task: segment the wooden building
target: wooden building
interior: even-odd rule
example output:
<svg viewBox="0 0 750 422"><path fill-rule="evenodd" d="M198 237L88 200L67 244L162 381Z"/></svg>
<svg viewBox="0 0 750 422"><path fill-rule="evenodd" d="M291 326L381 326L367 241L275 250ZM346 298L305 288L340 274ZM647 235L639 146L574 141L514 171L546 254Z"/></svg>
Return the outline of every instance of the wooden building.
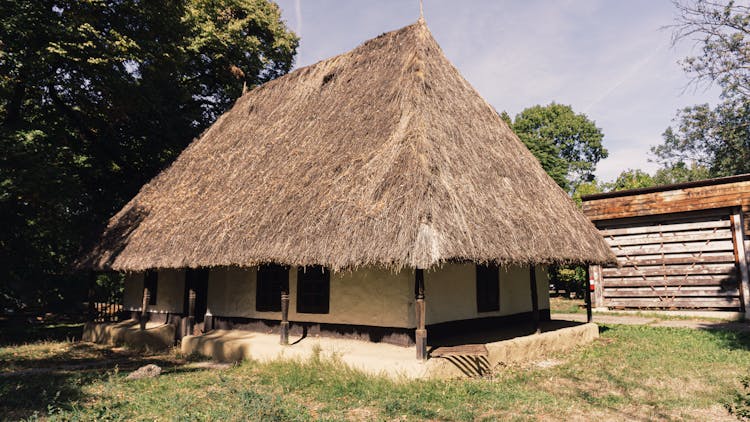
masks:
<svg viewBox="0 0 750 422"><path fill-rule="evenodd" d="M187 333L219 327L279 331L283 343L290 330L305 329L333 335L351 335L374 341L392 341L417 346L417 356L424 357L428 331L431 336L523 320L549 318L546 266L557 263L604 263L616 260L598 232L488 103L463 78L445 56L422 20L414 24L382 35L349 52L297 70L247 92L168 167L148 184L112 218L96 246L80 261L83 268L126 272L125 307L141 316L186 326Z"/></svg>
<svg viewBox="0 0 750 422"><path fill-rule="evenodd" d="M589 273L594 285L593 306L617 308L702 309L749 311L748 264L750 249L748 224L750 209L750 174L736 176L648 188L589 195L582 198L584 214L596 225L617 257L619 266L592 266Z"/></svg>

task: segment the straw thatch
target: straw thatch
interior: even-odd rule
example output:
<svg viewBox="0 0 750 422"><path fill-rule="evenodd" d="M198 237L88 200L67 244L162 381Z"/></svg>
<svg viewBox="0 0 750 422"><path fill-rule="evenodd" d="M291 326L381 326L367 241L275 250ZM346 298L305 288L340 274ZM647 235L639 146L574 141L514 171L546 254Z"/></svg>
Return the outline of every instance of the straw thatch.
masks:
<svg viewBox="0 0 750 422"><path fill-rule="evenodd" d="M369 41L350 52L295 71L246 93L169 167L149 183L110 222L98 246L81 261L85 267L120 270L231 265L248 266L266 262L296 265L324 264L334 270L369 265L428 268L445 261L462 260L508 264L571 262L603 263L614 259L601 236L500 118L449 62L422 21Z"/></svg>

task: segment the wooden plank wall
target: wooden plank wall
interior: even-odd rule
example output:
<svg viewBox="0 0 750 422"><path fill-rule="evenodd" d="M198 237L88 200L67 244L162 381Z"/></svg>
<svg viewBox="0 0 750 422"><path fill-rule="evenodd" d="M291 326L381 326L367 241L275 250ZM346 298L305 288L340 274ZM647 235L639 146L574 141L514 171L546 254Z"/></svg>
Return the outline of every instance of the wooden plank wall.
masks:
<svg viewBox="0 0 750 422"><path fill-rule="evenodd" d="M632 308L699 308L735 310L742 308L738 280L738 269L735 258L730 219L731 209L723 209L667 215L656 215L596 222L602 234L610 245L618 260L619 267L594 269L594 274L600 284L595 296L597 306Z"/></svg>

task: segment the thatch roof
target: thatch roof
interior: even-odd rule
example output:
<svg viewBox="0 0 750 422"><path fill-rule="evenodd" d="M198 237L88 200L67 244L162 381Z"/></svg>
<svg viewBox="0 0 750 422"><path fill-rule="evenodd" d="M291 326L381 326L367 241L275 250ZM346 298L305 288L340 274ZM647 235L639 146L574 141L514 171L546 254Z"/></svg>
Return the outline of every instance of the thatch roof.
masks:
<svg viewBox="0 0 750 422"><path fill-rule="evenodd" d="M81 261L84 267L120 270L233 265L248 266L266 262L296 265L325 265L335 270L366 265L427 268L446 261L463 260L509 264L581 262L598 263L614 260L609 248L591 223L546 173L526 147L446 58L423 21L380 36L347 53L295 71L247 92L164 171L147 184L110 222L99 244Z"/></svg>

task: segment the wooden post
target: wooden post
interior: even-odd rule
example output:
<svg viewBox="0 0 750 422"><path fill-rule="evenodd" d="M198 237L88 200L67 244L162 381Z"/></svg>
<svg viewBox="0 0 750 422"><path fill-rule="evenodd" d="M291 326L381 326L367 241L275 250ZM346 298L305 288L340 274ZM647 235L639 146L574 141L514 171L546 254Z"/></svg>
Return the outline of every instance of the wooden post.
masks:
<svg viewBox="0 0 750 422"><path fill-rule="evenodd" d="M750 277L748 269L748 262L747 253L745 249L744 234L744 227L743 214L741 208L736 208L730 218L731 220L732 234L734 249L735 260L739 268L740 283L740 290L741 300L746 320L750 312Z"/></svg>
<svg viewBox="0 0 750 422"><path fill-rule="evenodd" d="M533 264L530 267L530 287L531 293L532 311L533 327L536 334L538 334L541 332L540 327L540 316L538 298L538 289L535 268Z"/></svg>
<svg viewBox="0 0 750 422"><path fill-rule="evenodd" d="M593 319L592 316L592 309L591 286L591 273L590 268L592 267L587 266L586 268L584 288L585 290L584 294L587 316L587 322L591 323Z"/></svg>
<svg viewBox="0 0 750 422"><path fill-rule="evenodd" d="M197 295L196 291L194 287L190 287L188 291L188 312L187 331L186 335L193 335L194 331L195 321L195 309L196 305Z"/></svg>
<svg viewBox="0 0 750 422"><path fill-rule="evenodd" d="M147 314L147 310L150 299L150 292L148 288L144 286L143 292L142 303L142 307L140 319L140 329L145 331L146 326Z"/></svg>
<svg viewBox="0 0 750 422"><path fill-rule="evenodd" d="M415 331L416 355L418 360L425 360L427 357L427 352L426 348L427 344L427 334L425 322L425 314L424 276L423 269L416 268L415 273L415 301L416 323L417 327Z"/></svg>
<svg viewBox="0 0 750 422"><path fill-rule="evenodd" d="M288 276L287 281L282 283L281 296L280 294L281 306L281 312L280 335L280 344L285 345L289 345L289 327L290 325L288 320L289 302L289 295Z"/></svg>
<svg viewBox="0 0 750 422"><path fill-rule="evenodd" d="M594 285L594 293L592 297L592 307L604 307L603 292L603 286L601 266L599 265L592 265L588 267L588 277L589 281L593 281Z"/></svg>

